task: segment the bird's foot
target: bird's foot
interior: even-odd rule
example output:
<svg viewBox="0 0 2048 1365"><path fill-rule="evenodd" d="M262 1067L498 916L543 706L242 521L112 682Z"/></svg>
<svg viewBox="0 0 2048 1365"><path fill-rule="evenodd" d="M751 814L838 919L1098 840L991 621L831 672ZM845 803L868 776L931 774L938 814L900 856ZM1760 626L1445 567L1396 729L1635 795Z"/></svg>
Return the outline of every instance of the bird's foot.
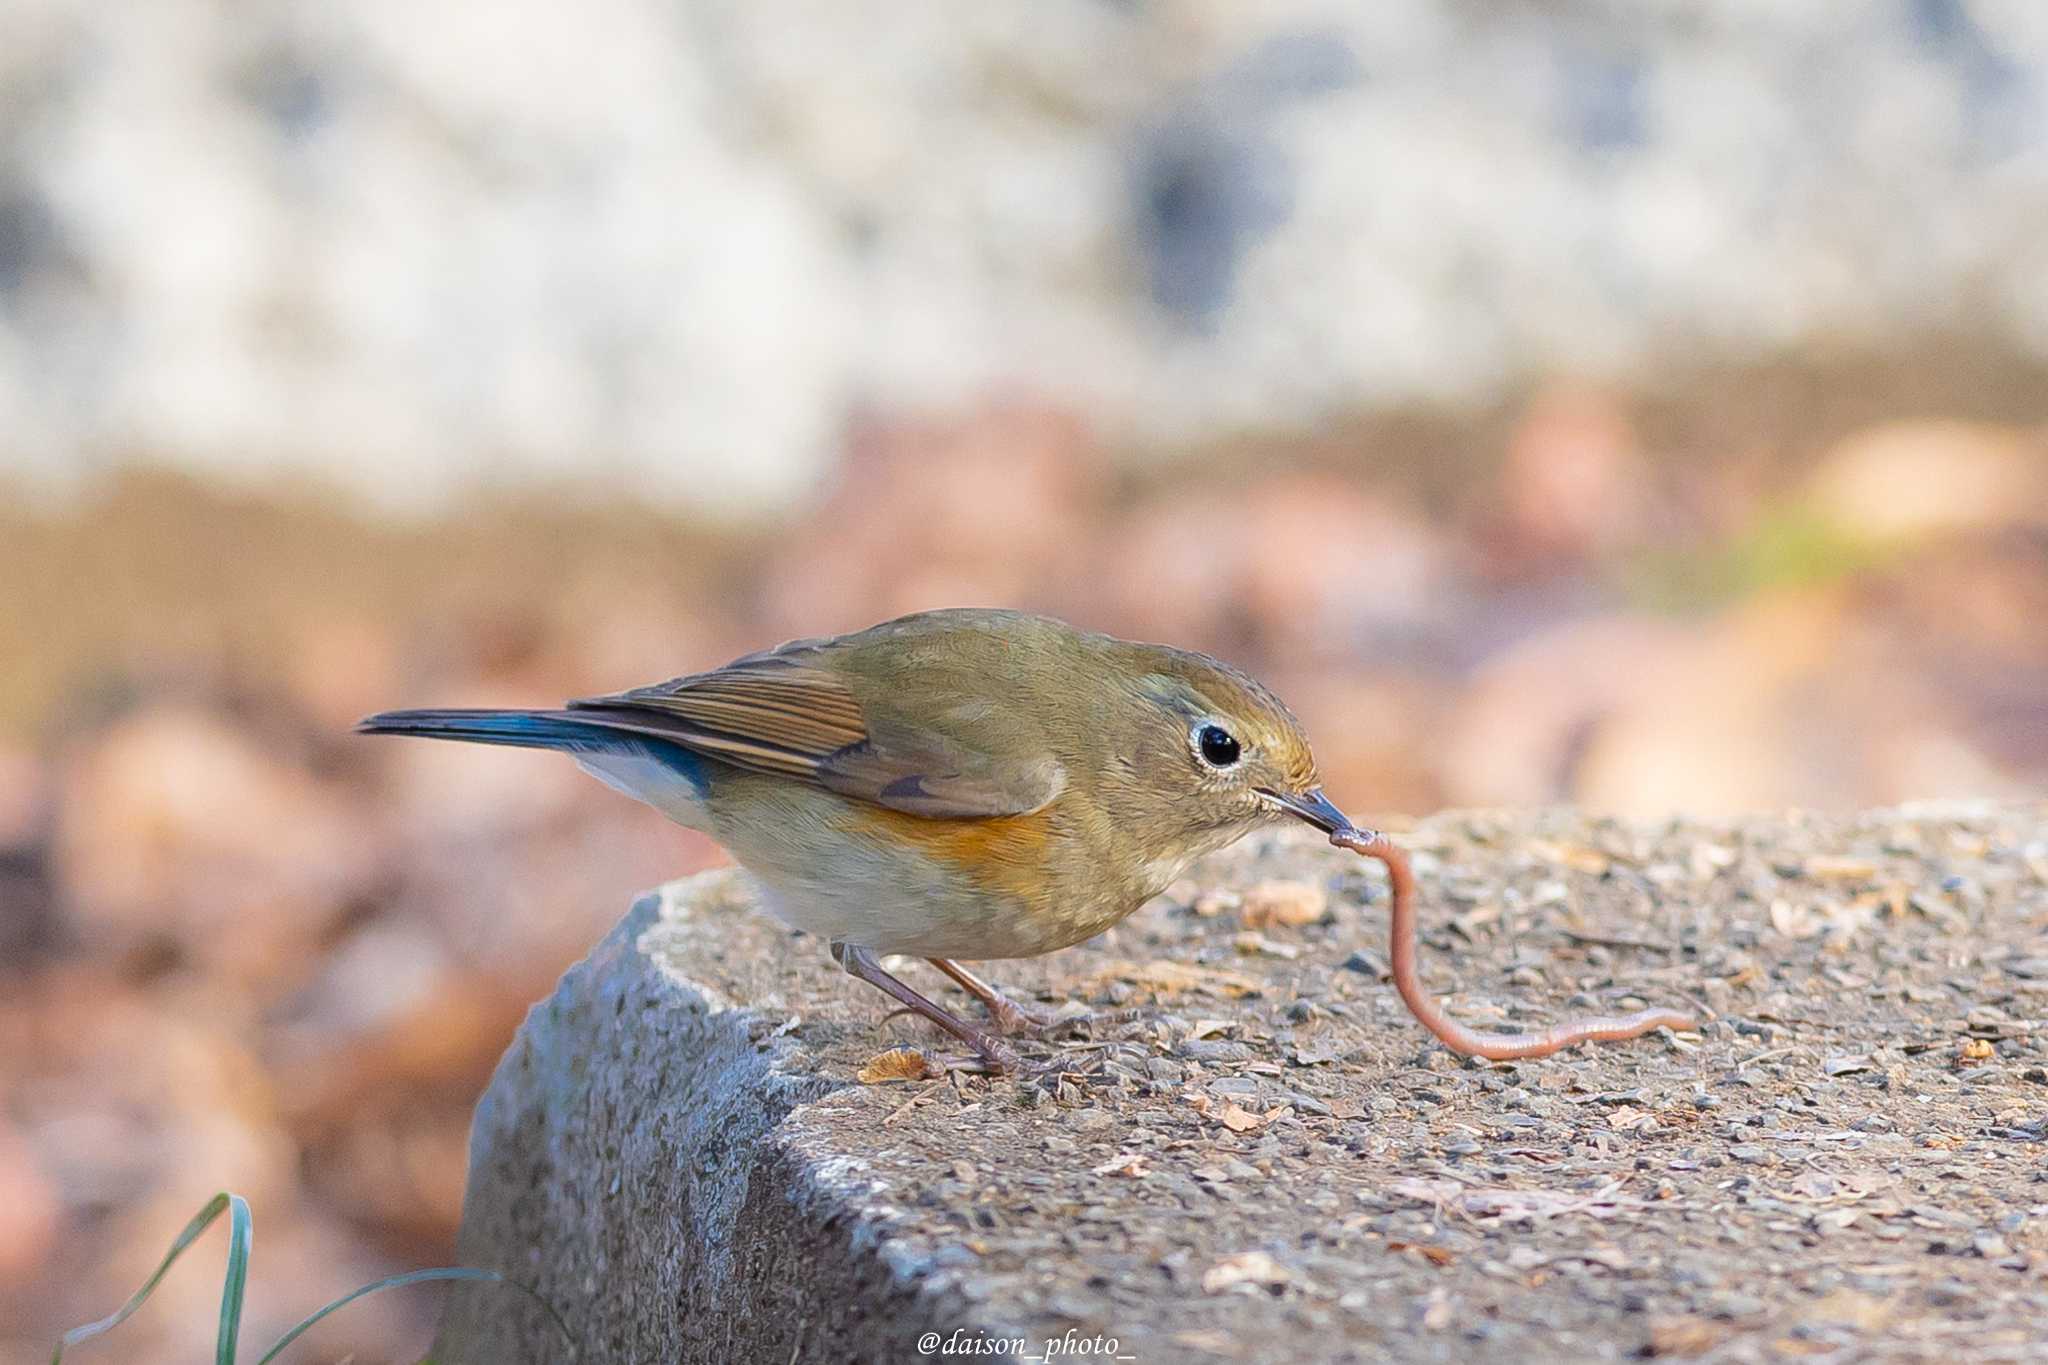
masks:
<svg viewBox="0 0 2048 1365"><path fill-rule="evenodd" d="M1105 1027L1129 1023L1141 1017L1142 1011L1132 1008L1105 1010L1092 1008L1075 1001L1067 1001L1055 1008L1030 1007L1005 999L1009 1012L991 1005L989 1012L999 1031L1010 1036L1021 1035L1044 1039L1071 1033L1093 1033Z"/></svg>
<svg viewBox="0 0 2048 1365"><path fill-rule="evenodd" d="M1072 1028L1129 1021L1136 1016L1134 1011L1099 1012L1072 1001L1050 1008L1019 1001L953 960L935 958L930 961L983 1004L998 1032L1008 1036L1050 1037Z"/></svg>
<svg viewBox="0 0 2048 1365"><path fill-rule="evenodd" d="M1040 1064L1027 1059L999 1039L989 1036L986 1045L967 1055L927 1054L928 1060L941 1072L980 1076L1028 1075L1035 1072Z"/></svg>
<svg viewBox="0 0 2048 1365"><path fill-rule="evenodd" d="M997 1030L1006 1035L1044 1037L1074 1024L1085 1022L1092 1018L1092 1012L1077 1002L1069 1002L1056 1008L1039 1006L1016 1000L997 992L984 1004Z"/></svg>

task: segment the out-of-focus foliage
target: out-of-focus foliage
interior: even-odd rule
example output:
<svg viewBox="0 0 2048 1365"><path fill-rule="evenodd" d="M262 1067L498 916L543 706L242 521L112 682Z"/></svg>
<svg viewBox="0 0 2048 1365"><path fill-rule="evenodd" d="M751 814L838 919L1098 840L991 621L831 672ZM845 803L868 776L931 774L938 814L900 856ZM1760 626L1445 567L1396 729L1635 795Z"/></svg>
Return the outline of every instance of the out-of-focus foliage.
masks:
<svg viewBox="0 0 2048 1365"><path fill-rule="evenodd" d="M274 1333L333 1288L448 1259L460 1206L467 1110L523 1011L644 886L715 860L717 851L548 755L352 738L349 722L387 705L541 703L706 666L765 643L948 602L1012 603L1216 651L1266 675L1304 714L1337 797L1363 817L1445 804L1574 800L1644 815L2038 790L2048 771L2048 504L2041 430L2006 423L1861 420L1808 431L1805 408L1751 414L1740 440L1713 436L1724 394L1708 391L1689 422L1666 401L1567 385L1492 416L1366 422L1306 441L1246 442L1194 454L1152 477L1119 473L1085 423L1046 405L1010 401L858 428L837 479L786 521L718 532L629 507L482 500L459 517L393 527L311 494L254 499L163 476L128 476L67 509L4 513L0 647L10 662L0 759L0 1286L0 1361L27 1360L137 1282L196 1201L228 1174L266 1216L265 1280L250 1301L251 1333ZM123 1327L136 1357L202 1350L212 1288L172 1279L160 1309ZM419 1339L421 1304L323 1322L310 1349L384 1357Z"/></svg>

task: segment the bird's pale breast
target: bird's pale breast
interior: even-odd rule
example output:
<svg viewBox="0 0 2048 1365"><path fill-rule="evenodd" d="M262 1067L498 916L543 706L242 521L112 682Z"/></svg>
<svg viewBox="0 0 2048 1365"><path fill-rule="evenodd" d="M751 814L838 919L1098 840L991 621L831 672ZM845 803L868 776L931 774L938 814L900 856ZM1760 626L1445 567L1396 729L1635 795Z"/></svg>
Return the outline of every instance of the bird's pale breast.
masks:
<svg viewBox="0 0 2048 1365"><path fill-rule="evenodd" d="M765 778L734 778L716 788L710 831L763 886L770 907L785 921L825 938L849 941L880 952L975 959L1033 956L1081 941L1121 920L1157 890L1116 865L1060 803L1020 816L964 820L933 819L897 812L811 788Z"/></svg>

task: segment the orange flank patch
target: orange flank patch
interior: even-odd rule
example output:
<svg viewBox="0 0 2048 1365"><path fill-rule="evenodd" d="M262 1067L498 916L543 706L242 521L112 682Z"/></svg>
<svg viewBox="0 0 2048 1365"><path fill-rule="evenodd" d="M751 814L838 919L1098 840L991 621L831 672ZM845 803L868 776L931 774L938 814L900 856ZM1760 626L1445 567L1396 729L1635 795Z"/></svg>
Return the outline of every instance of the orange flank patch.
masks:
<svg viewBox="0 0 2048 1365"><path fill-rule="evenodd" d="M959 870L967 879L990 892L1032 899L1044 892L1049 876L1047 858L1057 827L1056 804L1022 815L980 819L934 819L863 804L850 811L844 823L882 843L918 849L932 860Z"/></svg>

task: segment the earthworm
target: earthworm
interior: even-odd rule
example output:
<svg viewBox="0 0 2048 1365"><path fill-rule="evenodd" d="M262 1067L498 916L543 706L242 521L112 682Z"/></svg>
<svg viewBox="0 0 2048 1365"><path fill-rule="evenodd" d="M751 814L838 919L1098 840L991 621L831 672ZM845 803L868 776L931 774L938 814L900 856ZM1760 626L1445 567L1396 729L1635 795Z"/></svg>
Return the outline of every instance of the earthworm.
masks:
<svg viewBox="0 0 2048 1365"><path fill-rule="evenodd" d="M1566 1021L1539 1032L1511 1033L1479 1033L1451 1020L1422 986L1417 966L1414 878L1407 854L1378 831L1344 828L1330 833L1332 845L1381 860L1388 870L1392 892L1390 957L1393 980L1399 995L1418 1021L1451 1049L1462 1054L1498 1061L1547 1056L1581 1043L1630 1039L1660 1027L1689 1031L1697 1026L1689 1016L1673 1009L1647 1009L1624 1016L1595 1016Z"/></svg>

